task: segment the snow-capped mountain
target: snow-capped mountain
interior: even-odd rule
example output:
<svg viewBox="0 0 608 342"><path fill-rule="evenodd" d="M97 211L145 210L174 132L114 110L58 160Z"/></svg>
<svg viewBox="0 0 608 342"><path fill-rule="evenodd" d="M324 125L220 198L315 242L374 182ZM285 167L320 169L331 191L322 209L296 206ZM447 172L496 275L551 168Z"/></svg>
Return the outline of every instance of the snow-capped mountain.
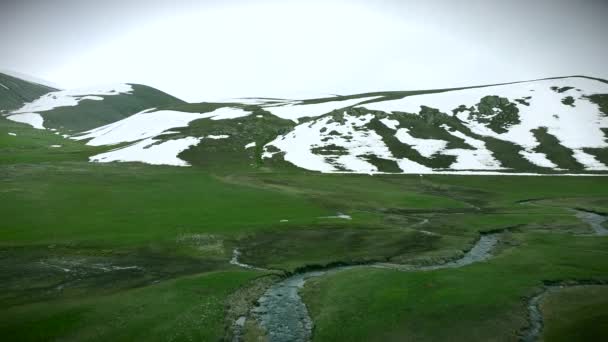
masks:
<svg viewBox="0 0 608 342"><path fill-rule="evenodd" d="M322 172L389 173L601 173L608 170L608 82L588 77L564 77L548 79L468 88L422 91L382 92L306 100L250 99L241 102L188 104L149 87L128 84L79 90L52 91L3 113L7 119L26 123L41 129L55 129L69 138L94 146L114 146L112 150L90 157L95 162L129 161L156 164L209 166L213 161L230 164L283 167L288 163L303 169Z"/></svg>

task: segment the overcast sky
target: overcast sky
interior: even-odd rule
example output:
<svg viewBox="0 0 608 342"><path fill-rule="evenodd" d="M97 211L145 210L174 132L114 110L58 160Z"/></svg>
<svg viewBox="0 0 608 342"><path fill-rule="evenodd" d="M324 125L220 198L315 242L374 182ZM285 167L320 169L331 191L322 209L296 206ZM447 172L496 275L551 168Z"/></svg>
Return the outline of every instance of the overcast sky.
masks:
<svg viewBox="0 0 608 342"><path fill-rule="evenodd" d="M608 0L510 0L435 0L417 1L395 0L323 0L193 1L115 0L97 1L75 0L0 0L0 68L25 73L48 80L66 88L118 82L142 83L153 86L189 101L215 100L246 96L307 97L325 94L346 94L384 90L412 90L484 84L564 75L581 74L608 79L608 19Z"/></svg>

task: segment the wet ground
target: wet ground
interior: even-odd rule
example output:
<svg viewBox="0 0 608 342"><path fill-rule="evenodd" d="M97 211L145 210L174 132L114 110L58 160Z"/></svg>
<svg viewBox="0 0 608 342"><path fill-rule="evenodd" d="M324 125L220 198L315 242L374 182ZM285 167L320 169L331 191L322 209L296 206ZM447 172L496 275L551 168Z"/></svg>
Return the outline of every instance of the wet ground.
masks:
<svg viewBox="0 0 608 342"><path fill-rule="evenodd" d="M603 215L587 211L577 210L576 216L583 221L589 224L594 231L595 235L604 236L608 235L608 229L603 226L604 222L608 221L608 217Z"/></svg>

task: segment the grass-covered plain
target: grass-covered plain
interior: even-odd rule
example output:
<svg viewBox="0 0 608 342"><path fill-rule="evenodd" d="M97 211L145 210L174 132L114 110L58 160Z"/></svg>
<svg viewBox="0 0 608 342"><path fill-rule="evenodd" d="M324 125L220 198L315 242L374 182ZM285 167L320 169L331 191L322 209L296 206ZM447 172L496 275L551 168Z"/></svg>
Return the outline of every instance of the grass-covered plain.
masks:
<svg viewBox="0 0 608 342"><path fill-rule="evenodd" d="M542 338L548 341L577 341L592 340L608 336L608 311L605 309L608 305L608 286L602 286L595 285L591 286L580 286L560 289L546 296L543 302L542 307L544 318L545 330Z"/></svg>
<svg viewBox="0 0 608 342"><path fill-rule="evenodd" d="M204 159L189 169L138 164L88 164L87 157L109 147L95 148L0 118L0 308L0 332L10 340L219 340L228 335L231 296L270 272L243 269L230 263L234 247L240 249L242 262L280 272L315 265L372 261L430 263L460 255L473 244L481 232L511 227L493 260L459 269L411 273L364 268L341 272L313 280L302 290L315 324L313 340L514 340L526 325L526 298L537 293L544 281L608 279L607 237L585 236L591 229L574 216L573 207L608 213L608 183L604 177L541 177L364 175L320 174L252 160L247 163L229 163L229 167L210 167ZM199 152L218 164L232 158L213 151L225 147L209 145ZM562 329L558 320L546 333ZM260 131L259 144L269 138ZM606 309L597 305L592 312Z"/></svg>
<svg viewBox="0 0 608 342"><path fill-rule="evenodd" d="M527 299L542 288L544 281L552 281L584 279L607 280L608 264L605 257L608 239L591 237L575 237L565 234L529 233L514 233L502 252L490 261L458 269L409 273L380 270L352 270L313 280L305 289L304 295L316 324L314 332L317 341L381 341L394 340L439 341L443 340L508 341L517 340L521 331L527 324ZM600 309L599 315L605 317L605 309ZM599 335L594 340L603 340ZM602 320L597 324L607 324ZM575 314L571 319L576 320Z"/></svg>

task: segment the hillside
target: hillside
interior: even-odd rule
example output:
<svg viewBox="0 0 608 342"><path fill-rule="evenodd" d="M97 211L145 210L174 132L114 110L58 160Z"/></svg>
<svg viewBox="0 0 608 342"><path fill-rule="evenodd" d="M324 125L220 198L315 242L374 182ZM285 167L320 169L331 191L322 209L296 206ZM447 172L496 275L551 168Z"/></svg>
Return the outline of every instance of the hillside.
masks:
<svg viewBox="0 0 608 342"><path fill-rule="evenodd" d="M608 124L606 109L608 86L606 82L581 77L544 80L414 95L389 100L375 99L346 110L321 116L296 126L293 131L267 144L265 158L283 153L285 159L303 168L325 172L345 171L370 173L379 171L384 172L428 173L450 170L475 171L532 172L567 171L608 171L606 155Z"/></svg>
<svg viewBox="0 0 608 342"><path fill-rule="evenodd" d="M4 73L0 73L0 110L12 110L21 107L24 103L33 101L45 94L53 91L57 91L57 89L44 85L24 80Z"/></svg>
<svg viewBox="0 0 608 342"><path fill-rule="evenodd" d="M59 130L64 133L77 132L97 127L120 120L133 114L148 108L182 104L183 101L148 86L132 84L119 84L79 89L52 91L34 99L9 112L7 118L13 121L28 123L36 128L43 128Z"/></svg>
<svg viewBox="0 0 608 342"><path fill-rule="evenodd" d="M94 162L128 161L181 166L195 165L209 167L286 167L287 163L306 170L330 173L491 173L543 174L548 173L599 173L608 171L608 82L586 77L563 77L549 79L467 88L402 92L382 92L304 100L250 98L241 102L188 104L152 88L125 84L112 87L51 92L9 113L7 119L29 123L35 127L59 130L64 137L84 142L91 146L118 146L111 151L89 157Z"/></svg>

